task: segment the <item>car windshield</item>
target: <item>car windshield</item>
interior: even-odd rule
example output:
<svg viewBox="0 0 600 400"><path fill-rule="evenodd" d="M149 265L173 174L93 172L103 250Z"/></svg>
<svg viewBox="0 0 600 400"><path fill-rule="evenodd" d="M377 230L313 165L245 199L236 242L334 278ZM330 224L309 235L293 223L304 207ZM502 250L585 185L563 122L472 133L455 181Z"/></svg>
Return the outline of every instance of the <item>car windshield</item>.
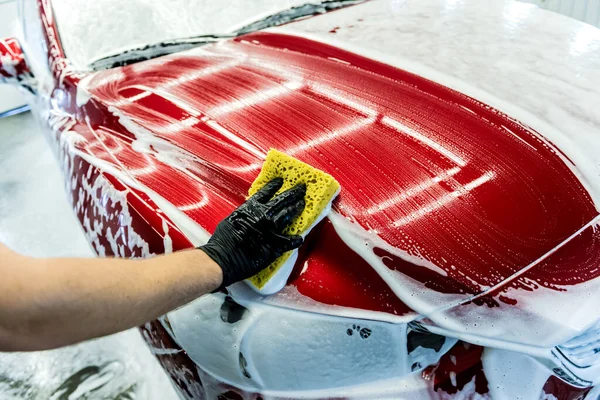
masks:
<svg viewBox="0 0 600 400"><path fill-rule="evenodd" d="M171 45L185 43L198 45L199 41L182 40L182 38L196 38L209 37L213 40L287 22L293 18L283 15L283 18L273 18L289 10L301 10L298 17L325 11L358 2L354 0L326 1L288 0L193 0L97 0L93 1L71 0L52 0L54 14L65 54L78 70L90 69L93 63L103 59L109 59L115 55L121 55L121 60L113 65L125 64L122 58L140 59L151 58L131 49L157 48L166 41ZM182 50L186 47L176 47L170 52ZM269 25L260 24L261 20L270 21ZM100 68L111 66L105 62Z"/></svg>

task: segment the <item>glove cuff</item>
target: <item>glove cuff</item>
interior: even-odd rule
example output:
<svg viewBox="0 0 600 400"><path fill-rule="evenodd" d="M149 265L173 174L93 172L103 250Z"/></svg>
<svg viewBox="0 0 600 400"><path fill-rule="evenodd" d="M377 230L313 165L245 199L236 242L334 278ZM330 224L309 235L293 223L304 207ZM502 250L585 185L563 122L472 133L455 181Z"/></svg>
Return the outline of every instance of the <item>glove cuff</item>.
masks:
<svg viewBox="0 0 600 400"><path fill-rule="evenodd" d="M233 283L232 278L229 274L227 268L224 268L224 265L226 265L226 261L222 259L220 252L212 246L210 242L202 246L200 246L196 249L202 250L206 254L221 268L222 272L222 283L213 293L219 292L223 290L228 286Z"/></svg>

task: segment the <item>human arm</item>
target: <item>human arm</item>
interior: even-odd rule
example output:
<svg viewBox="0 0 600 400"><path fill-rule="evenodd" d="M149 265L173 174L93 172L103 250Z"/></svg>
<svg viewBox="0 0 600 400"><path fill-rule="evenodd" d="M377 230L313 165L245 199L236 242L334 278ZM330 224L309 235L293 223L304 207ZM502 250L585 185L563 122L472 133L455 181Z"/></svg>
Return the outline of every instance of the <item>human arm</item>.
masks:
<svg viewBox="0 0 600 400"><path fill-rule="evenodd" d="M285 236L281 232L304 207L304 188L299 188L270 200L281 185L281 181L274 181L256 196L245 203L220 224L209 242L199 249L189 250L142 260L108 259L36 259L20 255L0 244L0 351L24 351L54 348L109 334L140 325L218 288L249 277L263 269L284 252L299 246L302 238Z"/></svg>
<svg viewBox="0 0 600 400"><path fill-rule="evenodd" d="M133 260L110 258L71 259L67 258L38 259L22 256L2 247L0 266L0 274L3 278L0 284L0 351L21 351L40 350L58 347L124 330L142 324L217 288L221 283L223 270L201 250L189 250L142 260Z"/></svg>

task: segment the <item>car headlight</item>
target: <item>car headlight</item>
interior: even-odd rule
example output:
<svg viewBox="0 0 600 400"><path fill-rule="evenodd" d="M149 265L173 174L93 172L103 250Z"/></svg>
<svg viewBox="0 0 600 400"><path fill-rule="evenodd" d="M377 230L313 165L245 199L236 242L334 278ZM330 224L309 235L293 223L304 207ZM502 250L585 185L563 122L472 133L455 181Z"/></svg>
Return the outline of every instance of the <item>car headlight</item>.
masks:
<svg viewBox="0 0 600 400"><path fill-rule="evenodd" d="M581 334L554 349L553 354L556 358L557 366L553 369L555 373L571 383L580 386L592 386L600 382L600 320L597 323Z"/></svg>

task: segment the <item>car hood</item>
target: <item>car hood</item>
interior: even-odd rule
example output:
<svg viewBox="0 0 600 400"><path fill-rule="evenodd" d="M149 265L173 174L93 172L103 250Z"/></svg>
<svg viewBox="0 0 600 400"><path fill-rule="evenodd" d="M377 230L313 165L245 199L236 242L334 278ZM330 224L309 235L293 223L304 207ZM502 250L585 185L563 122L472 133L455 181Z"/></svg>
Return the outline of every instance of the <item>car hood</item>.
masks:
<svg viewBox="0 0 600 400"><path fill-rule="evenodd" d="M394 322L420 319L423 324L451 332L545 346L558 344L594 322L596 314L563 317L574 309L571 302L587 293L598 274L598 237L594 225L599 213L575 165L544 135L492 107L441 84L361 54L361 48L354 46L351 51L315 38L276 30L253 34L192 50L90 75L79 84L78 104L106 110L104 115L90 116L89 123L107 145L101 156L123 169L142 185L154 191L209 232L243 200L270 147L278 149L334 176L343 188L328 219L309 236L287 286L280 293L263 299L241 284L231 289L239 302L250 301L317 312Z"/></svg>

